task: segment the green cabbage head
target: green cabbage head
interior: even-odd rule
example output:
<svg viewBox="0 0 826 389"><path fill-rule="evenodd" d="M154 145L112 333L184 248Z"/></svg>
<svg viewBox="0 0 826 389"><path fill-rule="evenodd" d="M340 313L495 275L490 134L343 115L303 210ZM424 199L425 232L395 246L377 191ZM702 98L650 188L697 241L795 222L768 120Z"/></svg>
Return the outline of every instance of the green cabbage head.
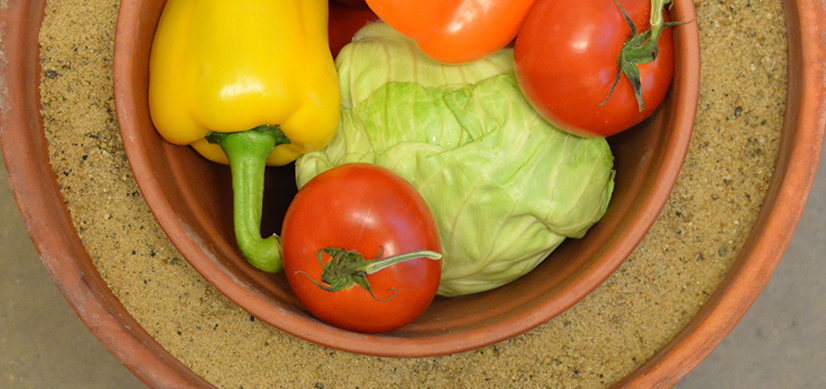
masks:
<svg viewBox="0 0 826 389"><path fill-rule="evenodd" d="M512 51L505 49L481 61L464 65L442 65L428 58L417 49L414 43L383 23L375 23L363 28L337 58L342 95L341 123L335 137L325 149L305 154L295 163L299 188L316 175L335 166L352 162L368 162L388 168L409 181L421 194L431 209L439 229L443 253L443 269L439 295L452 296L485 291L510 282L532 270L567 237L582 237L604 214L613 190L613 156L605 139L573 136L557 129L542 118L522 95L514 76Z"/></svg>

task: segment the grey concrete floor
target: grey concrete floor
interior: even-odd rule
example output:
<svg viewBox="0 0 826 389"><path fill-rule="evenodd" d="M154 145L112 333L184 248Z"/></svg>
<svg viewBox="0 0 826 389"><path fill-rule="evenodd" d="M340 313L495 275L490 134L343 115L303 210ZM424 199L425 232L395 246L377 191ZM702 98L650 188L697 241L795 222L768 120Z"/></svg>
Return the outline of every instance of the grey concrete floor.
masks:
<svg viewBox="0 0 826 389"><path fill-rule="evenodd" d="M821 168L802 220L786 253L769 283L750 310L718 348L692 372L676 385L675 389L714 389L719 388L826 389L826 375L822 372L826 363L826 276L826 231L823 221L826 216L826 161L821 157ZM5 169L0 158L0 283L0 389L9 388L146 388L143 384L118 362L91 334L65 301L40 261L28 236L11 193Z"/></svg>

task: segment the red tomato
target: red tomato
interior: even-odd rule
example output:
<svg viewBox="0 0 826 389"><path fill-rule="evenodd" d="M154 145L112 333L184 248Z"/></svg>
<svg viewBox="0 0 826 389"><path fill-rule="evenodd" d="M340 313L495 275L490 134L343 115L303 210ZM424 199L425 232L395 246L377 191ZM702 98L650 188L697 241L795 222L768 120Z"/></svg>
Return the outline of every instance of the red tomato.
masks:
<svg viewBox="0 0 826 389"><path fill-rule="evenodd" d="M351 42L355 33L367 24L380 20L366 5L362 7L355 7L346 5L336 2L329 2L329 18L328 22L329 38L329 42L333 56L336 57L343 46Z"/></svg>
<svg viewBox="0 0 826 389"><path fill-rule="evenodd" d="M546 119L560 128L584 136L610 136L638 124L650 115L663 100L672 80L674 69L674 58L671 28L664 28L658 41L659 53L655 60L638 66L645 110L640 111L631 83L623 74L613 91L610 91L619 71L618 58L625 42L631 34L631 29L614 0L596 0L572 3L565 0L537 0L518 34L514 49L516 75L520 86L530 102ZM647 32L650 26L651 0L619 0L619 4L633 22L638 33Z"/></svg>
<svg viewBox="0 0 826 389"><path fill-rule="evenodd" d="M365 0L335 0L335 2L341 4L353 7L363 8L367 8L367 4L366 4Z"/></svg>
<svg viewBox="0 0 826 389"><path fill-rule="evenodd" d="M369 262L399 254L428 250L438 253L441 249L437 226L427 205L412 185L391 171L375 165L357 163L342 165L321 173L301 188L289 206L282 226L283 262L286 276L295 294L310 312L321 320L344 329L361 332L376 333L394 330L412 321L421 315L435 297L441 277L441 261L420 257L393 265L366 276L373 294L360 285L355 285L333 292L320 288L331 286L321 281L323 268L318 256L320 250L330 247L357 251ZM323 253L322 258L325 265L329 264L330 256Z"/></svg>

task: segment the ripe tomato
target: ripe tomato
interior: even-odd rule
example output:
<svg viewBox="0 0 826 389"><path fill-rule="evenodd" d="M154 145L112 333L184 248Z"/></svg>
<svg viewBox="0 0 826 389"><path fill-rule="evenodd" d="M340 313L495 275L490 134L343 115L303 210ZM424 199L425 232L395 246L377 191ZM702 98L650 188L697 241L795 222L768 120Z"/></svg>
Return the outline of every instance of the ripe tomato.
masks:
<svg viewBox="0 0 826 389"><path fill-rule="evenodd" d="M424 250L439 253L441 249L438 231L433 217L427 205L412 185L391 171L375 165L355 163L338 166L319 174L300 189L288 208L282 227L283 258L285 274L295 294L310 312L320 319L333 325L353 331L375 333L390 331L411 322L423 313L436 295L441 277L441 259L431 259L415 255L413 259L398 263L365 276L372 293L358 283L333 292L324 289L331 287L330 283L322 281L323 262L329 266L330 255L319 251L328 248L354 250L361 254L369 263L396 255Z"/></svg>
<svg viewBox="0 0 826 389"><path fill-rule="evenodd" d="M367 8L367 4L366 4L365 0L335 0L335 2L352 7L365 8Z"/></svg>
<svg viewBox="0 0 826 389"><path fill-rule="evenodd" d="M329 43L333 57L336 57L342 48L351 42L355 33L367 24L380 20L366 5L363 0L353 1L345 1L341 0L340 2L329 2L329 9L328 32ZM345 5L349 3L355 4L359 2L365 5L361 6Z"/></svg>
<svg viewBox="0 0 826 389"><path fill-rule="evenodd" d="M560 128L582 136L609 136L634 126L649 116L663 100L672 80L674 69L674 58L671 28L664 28L657 42L659 52L654 61L638 65L644 109L640 111L631 82L623 73L612 92L619 71L618 58L625 42L632 35L632 30L614 0L596 0L572 3L564 0L537 0L518 34L514 47L515 69L519 84L529 101L546 119ZM619 0L619 5L633 22L638 33L645 33L650 27L652 0Z"/></svg>

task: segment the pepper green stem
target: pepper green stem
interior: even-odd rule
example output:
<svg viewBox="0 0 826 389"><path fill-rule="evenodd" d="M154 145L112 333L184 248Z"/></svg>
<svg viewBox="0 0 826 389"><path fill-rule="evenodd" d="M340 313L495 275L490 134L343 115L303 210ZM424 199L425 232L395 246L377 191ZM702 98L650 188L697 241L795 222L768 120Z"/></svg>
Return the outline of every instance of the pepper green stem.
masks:
<svg viewBox="0 0 826 389"><path fill-rule="evenodd" d="M208 141L220 146L228 158L232 177L234 217L234 227L237 243L243 255L253 266L263 271L273 273L283 269L280 238L276 234L264 239L261 234L261 227L266 161L276 145L290 142L277 126L263 125L250 130L231 133L211 132L207 137Z"/></svg>

